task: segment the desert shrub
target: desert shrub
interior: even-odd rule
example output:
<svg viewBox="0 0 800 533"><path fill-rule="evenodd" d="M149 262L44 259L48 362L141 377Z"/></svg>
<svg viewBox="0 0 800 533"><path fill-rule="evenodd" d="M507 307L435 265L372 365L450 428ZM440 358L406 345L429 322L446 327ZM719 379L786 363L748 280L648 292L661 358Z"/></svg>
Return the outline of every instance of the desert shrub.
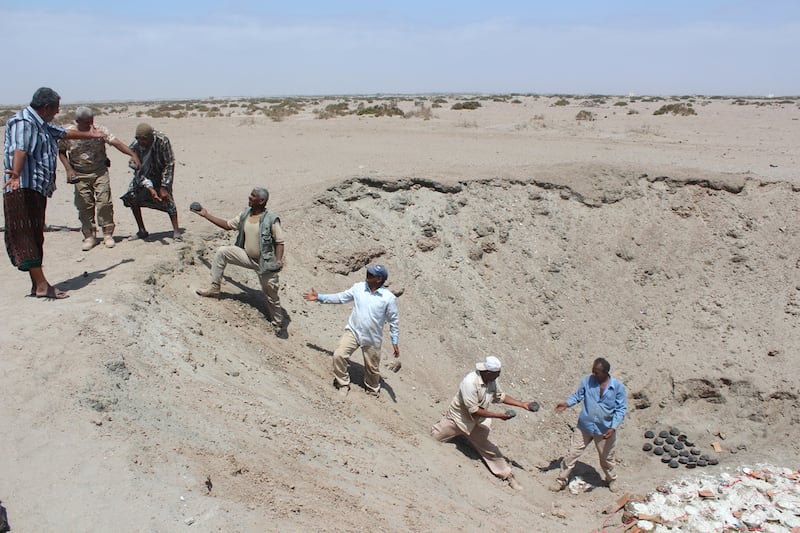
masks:
<svg viewBox="0 0 800 533"><path fill-rule="evenodd" d="M267 116L276 122L282 121L285 118L292 115L297 114L303 109L302 103L296 100L287 99L278 102L261 111Z"/></svg>
<svg viewBox="0 0 800 533"><path fill-rule="evenodd" d="M464 120L456 124L457 127L470 128L477 128L478 126L477 122L473 121L468 121Z"/></svg>
<svg viewBox="0 0 800 533"><path fill-rule="evenodd" d="M334 104L328 104L324 109L320 110L316 110L315 113L318 119L328 119L345 115L350 114L349 104L346 102L338 102Z"/></svg>
<svg viewBox="0 0 800 533"><path fill-rule="evenodd" d="M516 104L520 104L523 102L517 98L515 98L509 103Z"/></svg>
<svg viewBox="0 0 800 533"><path fill-rule="evenodd" d="M627 114L630 115L639 114L639 111L635 110L637 109L630 108L629 110L628 108Z"/></svg>
<svg viewBox="0 0 800 533"><path fill-rule="evenodd" d="M587 110L580 110L576 115L575 119L578 121L595 121L595 114Z"/></svg>
<svg viewBox="0 0 800 533"><path fill-rule="evenodd" d="M474 100L469 100L471 101L459 102L455 103L450 109L457 110L463 110L461 109L470 110L474 110L481 107L481 103Z"/></svg>
<svg viewBox="0 0 800 533"><path fill-rule="evenodd" d="M663 105L652 114L655 115L663 115L669 113L678 116L683 116L696 115L696 111L691 107L691 104L677 103L672 104L667 104Z"/></svg>
<svg viewBox="0 0 800 533"><path fill-rule="evenodd" d="M402 117L406 114L394 103L383 103L378 105L366 107L364 107L361 103L355 113L360 116L365 115L369 115L377 117L386 116L398 116Z"/></svg>
<svg viewBox="0 0 800 533"><path fill-rule="evenodd" d="M627 106L628 104L628 102L624 101L618 101L613 104L615 106Z"/></svg>
<svg viewBox="0 0 800 533"><path fill-rule="evenodd" d="M426 106L421 102L417 105L416 105L414 110L405 113L404 118L409 118L416 117L421 118L424 120L429 120L433 118L432 107Z"/></svg>
<svg viewBox="0 0 800 533"><path fill-rule="evenodd" d="M435 104L446 104L448 103L447 99L440 97L438 97L433 100L434 105Z"/></svg>
<svg viewBox="0 0 800 533"><path fill-rule="evenodd" d="M570 104L569 100L565 99L566 98L561 98L554 103L553 106L566 106Z"/></svg>

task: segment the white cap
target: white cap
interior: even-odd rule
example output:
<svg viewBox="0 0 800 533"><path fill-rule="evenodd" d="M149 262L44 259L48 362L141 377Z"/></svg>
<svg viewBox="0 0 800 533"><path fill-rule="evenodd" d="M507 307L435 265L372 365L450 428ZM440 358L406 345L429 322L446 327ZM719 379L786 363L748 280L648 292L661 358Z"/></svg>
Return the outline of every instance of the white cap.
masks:
<svg viewBox="0 0 800 533"><path fill-rule="evenodd" d="M483 371L498 372L501 368L501 364L500 360L496 357L492 356L487 356L484 362L476 363L476 369L479 371Z"/></svg>

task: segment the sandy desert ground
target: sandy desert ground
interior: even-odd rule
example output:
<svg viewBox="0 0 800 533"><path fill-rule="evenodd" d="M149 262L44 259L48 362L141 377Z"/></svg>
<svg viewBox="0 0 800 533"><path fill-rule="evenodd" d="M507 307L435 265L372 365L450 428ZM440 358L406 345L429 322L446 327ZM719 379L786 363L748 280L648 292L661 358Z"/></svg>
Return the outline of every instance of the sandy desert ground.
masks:
<svg viewBox="0 0 800 533"><path fill-rule="evenodd" d="M61 302L30 298L28 276L2 260L0 298L7 317L0 324L1 427L0 494L14 532L75 531L173 532L348 531L593 531L604 526L603 510L618 497L601 487L579 494L547 492L579 411L554 414L555 403L569 396L597 356L605 356L629 391L629 413L617 439L622 489L643 494L692 472L669 469L641 450L644 430L677 425L707 451L719 442L719 471L763 462L796 469L799 455L800 237L797 224L800 195L800 100L532 96L443 96L214 101L166 105L162 103L97 104L97 121L127 141L143 120L170 136L177 158L175 194L185 241L173 244L166 214L145 211L150 241L124 241L136 229L131 213L115 201L118 245L83 252L71 187L60 169L58 189L48 205L44 272L72 297ZM387 265L392 289L400 292L402 371L384 373L384 392L378 400L356 389L342 402L331 385L330 358L351 308L310 304L300 295L312 286L323 293L343 290L362 278L368 261ZM274 337L254 273L230 266L220 301L199 298L193 289L206 286L213 250L234 237L187 211L195 199L223 218L238 214L254 185L266 185L287 233L287 266L281 274L282 303L290 318L288 340ZM488 353L503 360L502 386L516 398L539 401L543 410L493 425L494 439L511 460L524 491L515 491L491 475L477 456L463 445L435 443L428 435L467 372ZM122 196L130 179L126 157L110 148L113 194ZM587 451L575 473L591 484L602 485L595 452ZM401 109L408 117L334 113L360 105ZM691 106L695 115L653 114L668 103ZM464 101L480 101L478 109L451 109ZM357 354L351 368L358 384L362 368ZM69 121L69 105L58 119Z"/></svg>

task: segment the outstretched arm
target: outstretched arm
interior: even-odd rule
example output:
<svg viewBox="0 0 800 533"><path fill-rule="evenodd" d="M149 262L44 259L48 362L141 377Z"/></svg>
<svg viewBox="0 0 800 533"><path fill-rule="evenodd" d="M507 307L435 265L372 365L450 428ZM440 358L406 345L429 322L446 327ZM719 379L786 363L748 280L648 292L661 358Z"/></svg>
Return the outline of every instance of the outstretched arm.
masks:
<svg viewBox="0 0 800 533"><path fill-rule="evenodd" d="M191 211L206 219L214 224L224 230L230 230L232 229L228 223L228 221L212 215L204 208L202 208L198 211Z"/></svg>
<svg viewBox="0 0 800 533"><path fill-rule="evenodd" d="M308 301L317 301L318 299L318 292L312 287L309 292L303 293L303 298Z"/></svg>
<svg viewBox="0 0 800 533"><path fill-rule="evenodd" d="M141 163L137 155L126 145L118 139L114 138L115 139L109 143L121 152L129 156L131 160L134 164L137 170L141 168Z"/></svg>

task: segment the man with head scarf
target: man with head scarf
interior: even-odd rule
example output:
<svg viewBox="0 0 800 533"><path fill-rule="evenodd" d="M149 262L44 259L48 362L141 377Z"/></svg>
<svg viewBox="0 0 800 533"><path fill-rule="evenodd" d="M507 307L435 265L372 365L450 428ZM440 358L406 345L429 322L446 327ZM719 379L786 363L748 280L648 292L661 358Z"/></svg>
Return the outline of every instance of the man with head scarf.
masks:
<svg viewBox="0 0 800 533"><path fill-rule="evenodd" d="M503 392L497 381L501 371L501 362L496 356L487 356L484 361L476 363L476 369L465 376L447 411L439 422L432 427L431 436L442 443L458 436L464 437L481 456L492 473L499 478L508 481L510 487L518 490L522 488L513 475L511 466L497 446L490 439L490 431L491 419L509 420L517 415L514 411L496 412L488 409L489 403L501 403L518 407L531 411L538 411L539 405L535 402L522 402Z"/></svg>
<svg viewBox="0 0 800 533"><path fill-rule="evenodd" d="M113 235L115 226L113 216L113 205L111 196L109 170L110 163L106 151L107 143L131 158L131 163L137 170L140 166L139 158L130 148L103 126L95 126L93 112L90 107L82 106L75 111L75 125L68 126L67 130L89 131L93 128L103 134L102 138L93 139L59 140L59 157L66 171L67 181L75 186L74 201L76 207L84 240L82 246L82 251L89 251L97 244L95 219L103 233L103 243L110 248L115 246Z"/></svg>
<svg viewBox="0 0 800 533"><path fill-rule="evenodd" d="M135 173L128 190L121 198L125 206L131 208L139 230L130 240L147 239L149 235L143 221L141 208L144 207L165 212L169 215L173 228L173 242L183 241L178 228L177 208L174 202L173 189L175 160L169 139L166 135L153 129L149 124L141 123L136 128L134 142L129 146L141 162L141 166Z"/></svg>
<svg viewBox="0 0 800 533"><path fill-rule="evenodd" d="M42 87L35 92L29 106L12 116L6 124L4 139L4 170L3 201L5 217L5 243L11 263L20 270L28 272L31 279L31 296L53 299L60 299L68 297L67 293L52 286L45 277L42 267L46 203L56 189L55 181L58 156L58 140L101 138L102 133L93 129L87 131L67 130L51 122L60 110L60 95L50 88Z"/></svg>

